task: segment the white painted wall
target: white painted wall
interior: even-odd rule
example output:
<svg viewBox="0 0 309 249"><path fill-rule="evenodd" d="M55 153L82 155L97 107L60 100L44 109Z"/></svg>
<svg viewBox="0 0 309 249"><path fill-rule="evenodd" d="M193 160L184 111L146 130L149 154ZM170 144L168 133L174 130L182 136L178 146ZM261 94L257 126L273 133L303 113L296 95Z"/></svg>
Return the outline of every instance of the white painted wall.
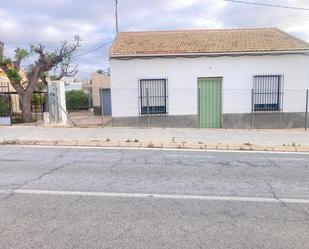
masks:
<svg viewBox="0 0 309 249"><path fill-rule="evenodd" d="M49 121L55 122L61 125L67 125L67 120L65 92L65 83L62 81L52 81L48 82L48 93L50 101L49 112L49 117L55 117Z"/></svg>
<svg viewBox="0 0 309 249"><path fill-rule="evenodd" d="M145 59L119 60L111 59L110 63L111 73L112 103L113 117L134 116L138 116L138 78L168 78L168 91L169 115L176 115L197 114L197 77L223 77L223 113L247 113L251 111L251 90L253 86L253 75L258 74L284 74L284 111L302 112L305 105L305 89L309 89L309 56L301 55L273 55L275 56L263 55L265 56L215 57L183 58L165 58Z"/></svg>

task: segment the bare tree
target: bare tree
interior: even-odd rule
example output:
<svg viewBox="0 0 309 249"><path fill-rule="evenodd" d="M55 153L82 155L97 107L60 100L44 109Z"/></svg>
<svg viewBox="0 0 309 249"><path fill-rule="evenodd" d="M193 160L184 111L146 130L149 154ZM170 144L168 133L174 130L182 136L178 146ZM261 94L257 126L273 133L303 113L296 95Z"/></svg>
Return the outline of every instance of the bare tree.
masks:
<svg viewBox="0 0 309 249"><path fill-rule="evenodd" d="M0 60L0 67L6 74L11 84L19 95L22 113L22 118L24 122L31 122L32 118L31 107L31 97L40 79L45 84L47 84L47 78L50 71L53 70L56 75L54 75L54 79L60 80L64 77L73 77L78 71L77 69L78 65L72 65L74 62L74 57L80 44L80 38L76 35L74 43L65 42L61 43L60 49L53 52L47 52L44 45L41 44L37 45L31 45L29 50L20 48L16 49L14 59L4 58ZM37 58L33 63L29 65L26 71L26 77L22 77L21 72L21 63L25 61L29 56Z"/></svg>

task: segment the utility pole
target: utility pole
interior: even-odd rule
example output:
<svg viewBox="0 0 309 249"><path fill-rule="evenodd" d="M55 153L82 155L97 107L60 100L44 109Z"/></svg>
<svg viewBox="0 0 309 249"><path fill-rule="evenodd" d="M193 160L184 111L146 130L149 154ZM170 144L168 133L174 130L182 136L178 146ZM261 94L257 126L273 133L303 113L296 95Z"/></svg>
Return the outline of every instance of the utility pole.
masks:
<svg viewBox="0 0 309 249"><path fill-rule="evenodd" d="M115 4L115 14L116 28L116 33L118 34L119 29L118 24L118 0L114 0Z"/></svg>

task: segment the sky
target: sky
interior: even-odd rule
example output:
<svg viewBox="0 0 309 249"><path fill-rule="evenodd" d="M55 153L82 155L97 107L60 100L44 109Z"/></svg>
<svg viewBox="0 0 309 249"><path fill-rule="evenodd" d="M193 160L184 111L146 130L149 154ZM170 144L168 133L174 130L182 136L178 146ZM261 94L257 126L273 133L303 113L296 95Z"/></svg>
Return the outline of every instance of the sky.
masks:
<svg viewBox="0 0 309 249"><path fill-rule="evenodd" d="M42 43L51 51L57 48L62 40L73 41L75 35L79 35L82 40L78 53L80 56L76 57L76 62L79 66L79 72L78 77L83 78L89 77L91 73L99 69L105 69L109 67L108 52L111 42L115 36L114 0L8 0L0 0L0 41L5 42L5 56L12 56L17 46L27 48L30 44ZM220 0L118 0L119 22L119 31L162 30L187 29L242 28L261 27L278 27L304 40L309 42L309 11L241 4ZM305 8L309 8L309 0L247 0L253 2L283 5ZM23 67L27 67L28 62L24 62Z"/></svg>

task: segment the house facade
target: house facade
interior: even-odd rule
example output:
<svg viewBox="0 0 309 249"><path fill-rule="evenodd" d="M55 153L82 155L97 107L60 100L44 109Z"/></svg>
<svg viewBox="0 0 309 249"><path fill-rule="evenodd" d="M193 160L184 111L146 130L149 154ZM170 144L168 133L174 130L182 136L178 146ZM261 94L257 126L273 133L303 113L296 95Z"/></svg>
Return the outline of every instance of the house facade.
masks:
<svg viewBox="0 0 309 249"><path fill-rule="evenodd" d="M110 52L111 84L113 125L130 125L145 124L151 122L150 126L175 127L214 128L277 128L304 127L306 106L306 91L309 87L309 44L294 37L276 28L262 29L201 30L189 31L131 32L118 33Z"/></svg>
<svg viewBox="0 0 309 249"><path fill-rule="evenodd" d="M0 92L16 92L16 91L9 81L5 72L0 69ZM19 97L16 93L16 95L11 95L11 110L14 114L15 113L21 112L21 111L19 103ZM3 59L4 47L4 43L0 41L0 59Z"/></svg>

